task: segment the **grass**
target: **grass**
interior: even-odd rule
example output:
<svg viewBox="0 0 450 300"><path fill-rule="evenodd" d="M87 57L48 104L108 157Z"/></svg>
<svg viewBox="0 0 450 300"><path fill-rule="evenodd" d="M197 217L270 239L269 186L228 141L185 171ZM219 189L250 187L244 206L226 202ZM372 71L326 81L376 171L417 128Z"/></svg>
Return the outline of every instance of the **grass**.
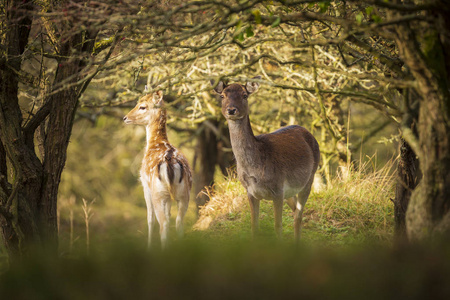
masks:
<svg viewBox="0 0 450 300"><path fill-rule="evenodd" d="M302 230L302 243L330 246L349 245L374 241L389 244L393 237L393 206L390 199L394 197L394 179L391 162L376 170L370 160L358 168L352 168L349 176L334 178L325 188L311 193L304 212ZM144 201L108 198L100 202L69 197L60 199L59 212L60 254L70 256L91 251L95 253L104 253L121 243L129 243L141 249L145 248L147 235L146 210ZM186 234L185 240L200 240L216 244L232 244L238 241L246 242L251 241L250 211L245 190L232 172L228 177L217 178L214 188L208 192L211 201L201 209L199 220L196 219L195 206L192 200L185 222ZM260 212L260 235L262 240L275 240L273 208L271 201L262 201ZM293 214L286 204L283 213L283 242L293 243ZM170 237L172 241L176 241L175 222L171 220ZM176 216L176 205L172 205L172 219ZM158 244L158 233L154 241Z"/></svg>
<svg viewBox="0 0 450 300"><path fill-rule="evenodd" d="M228 299L232 298L257 299L290 298L347 299L448 299L450 292L448 281L450 277L450 244L409 245L405 247L392 245L393 231L393 208L390 200L393 196L394 180L391 163L377 171L370 162L352 170L349 176L336 178L323 190L312 192L305 209L301 245L293 244L292 214L286 204L283 214L283 241L275 240L272 203L267 201L261 203L261 237L251 240L249 207L242 187L234 175L218 179L214 191L208 192L212 200L202 209L200 219L196 221L194 207L190 208L186 224L187 230L185 240L176 239L175 229L171 228L171 244L165 252L157 248L146 251L146 216L144 204L138 205L125 201L83 202L79 199L63 199L59 206L60 226L60 256L56 257L37 252L7 268L4 263L0 272L0 299L149 299ZM86 224L89 229L89 254L87 248Z"/></svg>
<svg viewBox="0 0 450 300"><path fill-rule="evenodd" d="M390 199L394 197L394 176L392 171L393 161L378 170L370 160L357 168L352 166L351 172L342 172L350 175L334 178L325 188L311 193L304 212L302 230L302 243L307 244L314 244L330 246L347 245L376 241L389 244L393 237L393 206ZM104 253L121 243L129 243L141 249L145 248L147 235L146 210L144 200L140 201L118 198L105 198L101 201L78 199L73 196L59 199L59 216L60 252L62 256L74 256L91 251L95 253ZM197 221L193 200L185 220L186 235L185 240L201 240L217 244L226 244L251 240L250 211L244 188L232 172L228 177L217 178L214 188L208 192L211 200L200 212L200 217ZM262 201L260 212L261 239L275 239L273 209L271 201ZM283 242L293 243L293 214L285 204L283 215ZM175 223L172 219L170 240L176 240ZM172 218L176 216L176 205L173 205ZM0 252L1 260L6 261L4 252ZM158 233L154 242L158 243Z"/></svg>
<svg viewBox="0 0 450 300"><path fill-rule="evenodd" d="M331 245L358 243L374 240L384 242L391 241L393 234L393 206L391 200L394 196L394 176L392 170L393 163L391 162L378 170L374 169L370 161L360 166L357 170L351 170L345 178L337 177L324 188L319 191L312 192L306 205L303 218L302 240L306 243L316 242ZM209 191L210 201L201 211L199 221L193 226L194 234L200 235L204 238L233 240L250 238L250 212L244 190L235 176L232 175L219 181L216 185L214 191ZM260 210L260 226L263 237L274 237L274 222L272 202L262 200ZM283 213L283 240L288 241L293 241L293 214L286 204Z"/></svg>

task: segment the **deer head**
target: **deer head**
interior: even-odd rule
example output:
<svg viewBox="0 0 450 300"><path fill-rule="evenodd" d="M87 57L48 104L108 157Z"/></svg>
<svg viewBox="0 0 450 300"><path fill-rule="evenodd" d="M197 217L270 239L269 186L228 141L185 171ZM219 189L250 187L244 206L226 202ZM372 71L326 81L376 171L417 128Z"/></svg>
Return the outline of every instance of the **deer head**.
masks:
<svg viewBox="0 0 450 300"><path fill-rule="evenodd" d="M249 95L256 92L260 85L258 82L248 82L244 85L239 84L235 83L227 86L224 82L220 81L214 89L215 92L219 94L222 102L222 113L227 120L237 120L241 119L245 117L249 114L248 102L247 100ZM257 76L252 79L261 79L261 76ZM214 85L213 80L210 84Z"/></svg>
<svg viewBox="0 0 450 300"><path fill-rule="evenodd" d="M123 119L126 124L146 125L153 122L157 119L164 104L163 99L163 92L158 90L157 92L145 96L140 99L137 104Z"/></svg>

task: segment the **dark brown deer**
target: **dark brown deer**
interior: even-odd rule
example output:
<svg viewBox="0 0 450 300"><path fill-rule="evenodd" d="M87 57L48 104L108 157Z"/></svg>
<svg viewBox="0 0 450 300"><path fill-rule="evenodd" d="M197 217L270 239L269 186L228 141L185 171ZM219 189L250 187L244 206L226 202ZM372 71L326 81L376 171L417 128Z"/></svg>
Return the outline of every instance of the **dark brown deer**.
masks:
<svg viewBox="0 0 450 300"><path fill-rule="evenodd" d="M178 214L176 220L176 228L179 236L183 236L183 220L188 208L190 192L192 181L191 171L186 158L175 148L169 143L166 131L166 111L163 106L163 95L162 91L157 91L156 93L147 95L141 98L137 104L124 118L125 124L136 124L146 126L147 136L147 145L140 172L147 209L148 231L148 246L150 249L152 237L152 230L155 223L155 216L160 226L160 233L162 248L166 247L169 230L170 213L171 205L171 198L176 199L178 206Z"/></svg>
<svg viewBox="0 0 450 300"><path fill-rule="evenodd" d="M320 153L317 141L307 129L297 125L287 126L268 134L254 135L250 124L248 100L249 95L256 92L260 84L253 80L243 85L235 83L227 85L220 81L214 89L220 95L222 102L222 112L228 122L233 153L236 157L238 178L246 189L251 209L252 233L256 234L259 228L259 204L261 199L273 200L274 204L275 224L276 235L280 238L282 233L282 214L283 200L287 199L288 204L294 212L294 225L295 239L299 241L303 209L308 198L320 158ZM260 79L259 75L253 79Z"/></svg>

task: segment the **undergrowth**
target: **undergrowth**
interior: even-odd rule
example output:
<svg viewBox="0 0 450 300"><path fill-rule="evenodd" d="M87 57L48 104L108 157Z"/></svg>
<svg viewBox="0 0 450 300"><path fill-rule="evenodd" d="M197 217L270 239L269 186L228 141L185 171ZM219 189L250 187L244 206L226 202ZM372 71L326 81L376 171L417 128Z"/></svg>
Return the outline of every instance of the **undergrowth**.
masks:
<svg viewBox="0 0 450 300"><path fill-rule="evenodd" d="M306 243L316 241L331 244L343 244L363 242L369 240L390 241L393 233L393 206L391 200L394 196L395 175L392 169L393 161L376 170L371 160L357 167L352 166L339 174L347 174L347 176L337 176L321 190L312 192L305 207L302 229L302 238ZM250 210L247 200L245 191L234 173L216 183L213 190L207 191L211 201L201 209L199 219L193 227L194 233L207 238L223 238L227 239L250 238ZM272 202L262 200L260 211L260 227L263 236L274 236L274 222ZM283 239L293 241L293 215L289 207L285 205L283 215Z"/></svg>
<svg viewBox="0 0 450 300"><path fill-rule="evenodd" d="M145 248L146 240L145 207L124 206L114 202L100 205L90 201L83 206L72 199L60 207L60 255L36 252L8 266L0 260L0 299L230 299L234 298L251 299L297 298L318 299L449 299L450 259L450 245L431 243L424 245L392 245L393 217L392 203L394 180L391 163L376 171L370 163L350 168L347 176L337 177L323 189L312 193L305 209L301 245L293 244L292 214L286 204L283 214L283 240L275 241L272 202L261 202L261 238L251 239L249 206L242 186L233 174L219 181L209 193L211 200L201 211L200 219L194 224L192 206L185 239L177 240L173 227L170 246L163 252L157 247L148 252ZM88 246L86 227L89 227L90 241Z"/></svg>

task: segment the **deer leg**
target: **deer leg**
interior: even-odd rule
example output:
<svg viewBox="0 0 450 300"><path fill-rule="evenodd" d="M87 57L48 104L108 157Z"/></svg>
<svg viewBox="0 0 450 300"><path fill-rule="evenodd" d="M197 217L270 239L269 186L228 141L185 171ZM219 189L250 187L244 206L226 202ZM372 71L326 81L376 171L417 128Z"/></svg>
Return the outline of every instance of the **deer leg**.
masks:
<svg viewBox="0 0 450 300"><path fill-rule="evenodd" d="M161 241L162 247L163 249L167 247L168 238L170 223L170 215L171 205L171 201L170 196L163 201L164 219L164 220L161 227Z"/></svg>
<svg viewBox="0 0 450 300"><path fill-rule="evenodd" d="M150 202L150 204L147 208L147 215L148 231L148 235L147 248L150 249L151 247L152 239L153 235L154 227L156 220L154 210L152 205Z"/></svg>
<svg viewBox="0 0 450 300"><path fill-rule="evenodd" d="M250 195L248 195L249 202L251 211L251 221L252 235L254 238L257 234L259 230L259 214L260 200L259 200L254 197Z"/></svg>
<svg viewBox="0 0 450 300"><path fill-rule="evenodd" d="M296 208L296 204L297 200L296 197L292 197L284 200L286 201L286 202L293 212L294 212Z"/></svg>
<svg viewBox="0 0 450 300"><path fill-rule="evenodd" d="M183 221L186 213L188 209L189 201L189 192L187 192L182 195L181 199L177 199L178 208L178 212L176 220L176 227L177 233L180 238L182 238L184 234Z"/></svg>
<svg viewBox="0 0 450 300"><path fill-rule="evenodd" d="M284 203L282 198L276 198L278 199L274 199L273 204L274 202L274 207L275 227L275 231L278 239L281 239L282 233L282 217L283 203Z"/></svg>
<svg viewBox="0 0 450 300"><path fill-rule="evenodd" d="M160 233L161 245L163 249L166 248L169 229L170 211L170 196L160 193L156 196L152 196L152 201L157 220L160 226Z"/></svg>
<svg viewBox="0 0 450 300"><path fill-rule="evenodd" d="M147 246L149 250L150 249L152 240L153 230L156 219L155 220L155 215L153 205L151 199L151 193L149 188L145 183L143 186L145 199L147 208L147 214L148 234Z"/></svg>
<svg viewBox="0 0 450 300"><path fill-rule="evenodd" d="M309 187L299 193L297 197L296 208L294 212L294 235L296 242L299 242L301 233L301 230L302 216L305 204L306 204L308 197L310 193L310 187Z"/></svg>

